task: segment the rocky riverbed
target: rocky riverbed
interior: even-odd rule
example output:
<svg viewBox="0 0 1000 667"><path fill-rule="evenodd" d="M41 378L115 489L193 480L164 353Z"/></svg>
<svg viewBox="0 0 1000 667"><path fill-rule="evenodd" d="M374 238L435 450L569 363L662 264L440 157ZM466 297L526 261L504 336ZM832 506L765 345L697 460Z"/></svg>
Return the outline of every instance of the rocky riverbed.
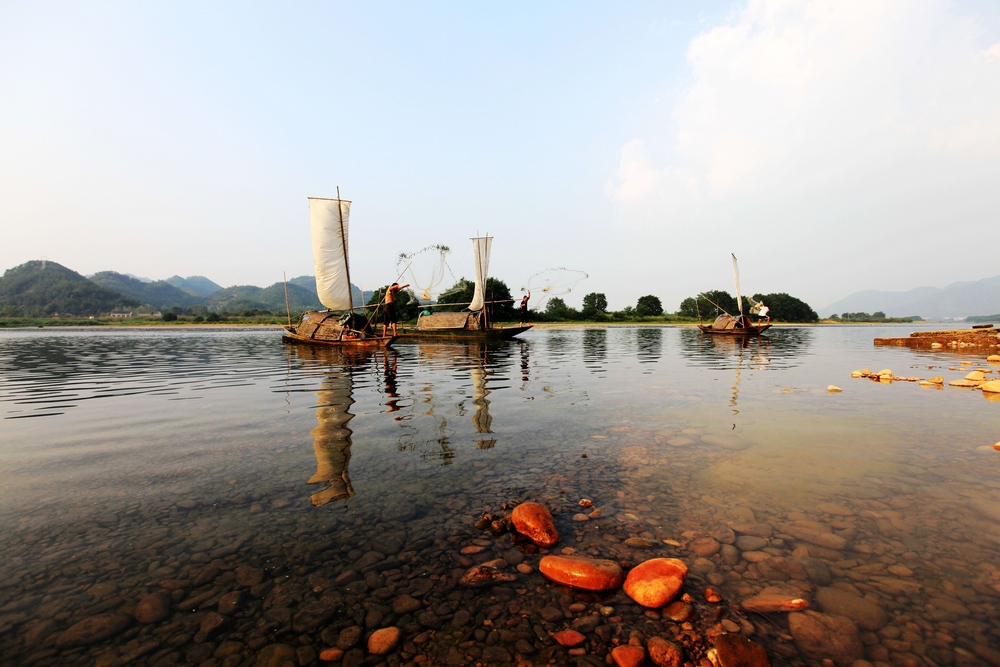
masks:
<svg viewBox="0 0 1000 667"><path fill-rule="evenodd" d="M775 664L896 665L1000 665L1000 568L994 562L996 532L985 529L997 506L971 506L983 524L936 511L896 481L873 486L868 496L788 510L762 504L750 508L735 497L685 493L683 472L661 493L647 493L642 483L632 490L605 491L593 484L610 470L566 457L560 464L577 472L550 476L544 488L513 490L511 475L485 470L476 473L477 497L440 493L431 506L392 497L383 504L317 514L300 494L266 500L251 493L233 493L210 504L180 501L152 516L125 502L117 511L93 511L44 535L25 530L8 535L0 626L5 664L42 665L354 665L627 664L637 656L615 648L632 645L650 660L664 640L677 647L684 664L762 664L731 661L723 635L739 635L760 646ZM538 571L547 553L614 561L627 572L651 558L679 558L689 569L681 591L663 607L641 607L623 590L589 591L557 585ZM510 531L511 508L530 500L551 509L560 540L548 549L540 547ZM631 448L619 466L652 469L667 450ZM505 576L480 588L459 584L469 569L484 563ZM720 456L723 450L706 445L701 455ZM580 499L592 500L593 507L581 513ZM570 629L583 639L565 639Z"/></svg>
<svg viewBox="0 0 1000 667"><path fill-rule="evenodd" d="M694 371L653 344L631 361L617 354L630 340L547 338L530 362L524 347L491 361L465 386L454 380L456 355L408 377L405 369L443 352L421 348L399 354L399 375L389 361L359 362L347 381L328 363L297 374L271 358L278 371L257 368L269 352L263 344L225 377L205 359L231 365L234 355L207 342L191 367L217 384L176 390L177 361L158 370L156 389L171 398L112 399L98 386L91 401L67 398L62 377L52 373L48 401L66 411L64 416L17 420L18 446L28 453L5 469L0 557L0 663L6 665L355 665L767 665L909 667L1000 665L1000 486L1000 460L987 401L970 401L957 390L929 391L856 381L837 394L826 390L830 371L773 372L785 358L761 346L730 364L734 351L671 333L694 360L706 353L722 370ZM515 508L528 501L550 512L555 538L526 539L516 532ZM314 470L333 462L348 492L315 507ZM648 569L655 586L649 596L628 582ZM855 357L835 367L861 367L871 353L868 339ZM899 350L887 350L880 366L903 368ZM136 372L134 394L155 383ZM559 356L582 351L583 369ZM340 446L327 459L326 438Z"/></svg>

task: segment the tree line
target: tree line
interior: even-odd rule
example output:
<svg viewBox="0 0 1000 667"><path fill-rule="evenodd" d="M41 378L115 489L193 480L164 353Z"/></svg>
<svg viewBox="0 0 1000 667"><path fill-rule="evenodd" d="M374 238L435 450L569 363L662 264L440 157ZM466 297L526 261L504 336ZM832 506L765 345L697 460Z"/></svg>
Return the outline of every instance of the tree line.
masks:
<svg viewBox="0 0 1000 667"><path fill-rule="evenodd" d="M609 311L605 293L592 292L584 295L581 309L572 308L560 297L548 298L541 310L531 309L532 318L537 321L629 321L658 318L663 319L691 319L712 320L723 311L734 314L739 312L736 299L724 290L711 290L683 300L675 314L666 313L659 296L645 295L638 298L636 304L617 311ZM753 294L752 299L767 304L770 318L783 322L804 323L819 321L818 315L807 303L786 293ZM520 296L515 302L508 285L501 279L490 277L485 284L487 316L492 321L517 321ZM474 282L461 278L451 287L441 293L432 308L454 304L454 308L441 308L442 312L460 310L459 306L471 303L474 292ZM398 295L396 309L400 320L415 320L423 307L411 290L402 290ZM380 305L389 286L385 285L374 292L367 304L371 310ZM744 312L749 312L751 304L744 296Z"/></svg>

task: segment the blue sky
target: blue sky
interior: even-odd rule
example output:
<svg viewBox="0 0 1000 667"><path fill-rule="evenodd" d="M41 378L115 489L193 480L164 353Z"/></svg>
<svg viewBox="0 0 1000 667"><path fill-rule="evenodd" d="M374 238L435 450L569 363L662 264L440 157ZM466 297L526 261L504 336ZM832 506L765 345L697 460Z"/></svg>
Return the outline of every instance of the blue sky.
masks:
<svg viewBox="0 0 1000 667"><path fill-rule="evenodd" d="M730 287L729 252L739 255L744 291L788 291L819 308L859 289L904 289L996 275L995 265L967 255L996 235L1000 167L1000 8L989 2L523 3L147 3L0 2L0 270L43 256L86 274L109 269L143 276L204 275L223 285L267 284L312 271L306 197L342 195L353 200L351 243L352 279L367 289L395 279L396 255L439 242L452 247L449 264L457 275L471 275L471 236L486 231L495 237L490 272L517 290L531 274L562 265L590 275L566 300L575 306L587 291L605 292L616 310L652 292L670 309L698 290Z"/></svg>

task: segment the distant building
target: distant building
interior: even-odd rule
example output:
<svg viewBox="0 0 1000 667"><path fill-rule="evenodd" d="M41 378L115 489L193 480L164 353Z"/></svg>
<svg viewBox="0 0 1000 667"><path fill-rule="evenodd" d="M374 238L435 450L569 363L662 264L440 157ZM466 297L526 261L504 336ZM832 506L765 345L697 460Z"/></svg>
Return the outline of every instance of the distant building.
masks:
<svg viewBox="0 0 1000 667"><path fill-rule="evenodd" d="M110 317L115 318L129 318L133 316L133 311L113 311L110 313Z"/></svg>

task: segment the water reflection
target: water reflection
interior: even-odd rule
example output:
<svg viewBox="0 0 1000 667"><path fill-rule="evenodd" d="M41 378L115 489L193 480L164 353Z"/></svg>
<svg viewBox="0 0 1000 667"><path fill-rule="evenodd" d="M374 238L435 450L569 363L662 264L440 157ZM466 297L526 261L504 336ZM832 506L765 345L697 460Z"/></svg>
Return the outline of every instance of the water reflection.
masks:
<svg viewBox="0 0 1000 667"><path fill-rule="evenodd" d="M319 507L338 500L350 498L355 495L348 471L351 455L353 430L348 425L355 415L350 411L355 402L354 395L354 374L368 363L371 353L331 347L289 346L290 353L296 357L303 369L318 368L323 373L317 393L316 415L317 425L311 431L316 462L316 472L308 480L308 484L324 484L323 488L311 494L310 499L313 507Z"/></svg>
<svg viewBox="0 0 1000 667"><path fill-rule="evenodd" d="M811 328L783 328L758 337L740 336L706 335L697 330L689 329L681 331L679 337L681 352L691 366L707 366L722 369L788 369L800 365L803 357L809 354L816 333Z"/></svg>
<svg viewBox="0 0 1000 667"><path fill-rule="evenodd" d="M659 361L662 355L663 340L663 330L660 328L636 328L637 358L640 364L644 364L655 363Z"/></svg>
<svg viewBox="0 0 1000 667"><path fill-rule="evenodd" d="M607 338L607 330L602 328L600 329L588 329L583 332L583 355L584 365L593 373L605 373L607 369L605 367L608 353Z"/></svg>

